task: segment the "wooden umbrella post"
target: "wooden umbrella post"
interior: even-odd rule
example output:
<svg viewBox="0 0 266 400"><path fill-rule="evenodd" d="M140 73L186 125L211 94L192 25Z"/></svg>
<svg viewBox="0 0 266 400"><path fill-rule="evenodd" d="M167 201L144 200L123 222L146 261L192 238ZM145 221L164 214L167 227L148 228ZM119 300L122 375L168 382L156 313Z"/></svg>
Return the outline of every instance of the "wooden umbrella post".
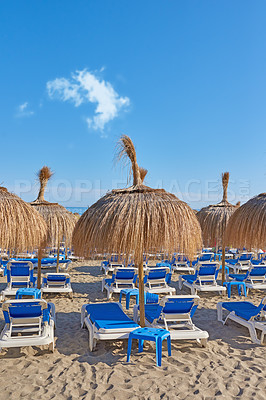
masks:
<svg viewBox="0 0 266 400"><path fill-rule="evenodd" d="M138 258L138 268L139 288L139 303L140 321L140 325L141 327L145 327L145 309L144 290L144 280L143 261L143 256L139 257Z"/></svg>
<svg viewBox="0 0 266 400"><path fill-rule="evenodd" d="M222 285L225 281L225 248L224 241L223 239L222 246Z"/></svg>
<svg viewBox="0 0 266 400"><path fill-rule="evenodd" d="M39 248L38 251L38 261L37 278L37 288L40 289L41 289L41 269L42 253L42 248Z"/></svg>

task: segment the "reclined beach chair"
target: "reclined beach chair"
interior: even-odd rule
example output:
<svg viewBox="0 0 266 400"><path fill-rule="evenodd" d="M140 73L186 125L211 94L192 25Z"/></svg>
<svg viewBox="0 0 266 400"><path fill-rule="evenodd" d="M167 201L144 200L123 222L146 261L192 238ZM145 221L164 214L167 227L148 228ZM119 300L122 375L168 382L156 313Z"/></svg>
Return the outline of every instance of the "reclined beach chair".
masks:
<svg viewBox="0 0 266 400"><path fill-rule="evenodd" d="M101 266L101 268L105 275L108 275L109 272L114 272L114 270L118 268L122 268L125 266L123 262L119 260L119 259L118 255L111 255L111 257L106 261L102 261Z"/></svg>
<svg viewBox="0 0 266 400"><path fill-rule="evenodd" d="M190 263L187 257L183 255L178 255L174 256L171 262L171 271L174 272L183 272L194 273L195 271L195 270L191 265L190 267Z"/></svg>
<svg viewBox="0 0 266 400"><path fill-rule="evenodd" d="M28 261L9 261L6 266L7 285L5 289L1 293L1 298L3 301L6 296L15 296L17 289L21 288L25 288L34 287L36 283L36 279L33 275L34 267L32 263Z"/></svg>
<svg viewBox="0 0 266 400"><path fill-rule="evenodd" d="M156 304L145 304L145 322L146 326L160 329L164 328L170 332L172 340L195 340L204 347L206 347L209 335L207 331L204 331L196 327L192 321L192 318L198 306L199 296L190 296L177 295L173 296L166 296L161 299L160 303ZM138 322L138 306L134 305L134 321Z"/></svg>
<svg viewBox="0 0 266 400"><path fill-rule="evenodd" d="M107 300L111 299L113 293L121 293L119 292L123 289L129 288L132 289L136 289L136 285L135 285L137 278L136 270L132 268L124 268L120 269L115 270L111 279L106 279L106 278L102 280L102 292L105 288L107 292Z"/></svg>
<svg viewBox="0 0 266 400"><path fill-rule="evenodd" d="M119 303L96 303L83 305L81 311L81 328L86 326L89 332L89 348L91 352L96 345L97 340L115 340L128 339L129 333L135 329L139 328L139 325L134 322L123 312L122 307Z"/></svg>
<svg viewBox="0 0 266 400"><path fill-rule="evenodd" d="M197 265L196 270L194 275L179 275L179 289L181 290L183 285L191 289L191 294L197 294L197 291L217 291L221 294L226 291L225 287L218 284L217 279L220 267L219 263L213 262L215 263L205 263Z"/></svg>
<svg viewBox="0 0 266 400"><path fill-rule="evenodd" d="M149 268L146 272L146 274L144 278L144 289L146 292L160 294L169 294L171 295L176 293L176 289L172 287L168 286L171 281L171 277L170 268L168 267L161 268L158 267L154 268Z"/></svg>
<svg viewBox="0 0 266 400"><path fill-rule="evenodd" d="M226 265L233 270L235 274L239 273L243 271L247 271L252 264L251 265L252 256L253 258L253 253L243 253L236 259L226 260Z"/></svg>
<svg viewBox="0 0 266 400"><path fill-rule="evenodd" d="M201 263L206 263L211 262L214 260L215 254L213 252L210 252L206 253L202 253L202 254L198 256L196 260L192 261L192 266L197 267L195 266Z"/></svg>
<svg viewBox="0 0 266 400"><path fill-rule="evenodd" d="M70 275L67 273L47 273L43 278L41 289L42 293L65 293L69 294L69 297L72 298L73 296L73 291L71 285L70 279Z"/></svg>
<svg viewBox="0 0 266 400"><path fill-rule="evenodd" d="M230 278L234 281L239 282L245 282L248 293L249 288L250 289L265 289L266 291L266 265L262 264L263 265L257 265L253 266L253 265L250 266L248 271L244 274L229 274L228 276L229 280Z"/></svg>
<svg viewBox="0 0 266 400"><path fill-rule="evenodd" d="M217 305L217 315L218 321L220 321L224 324L226 324L227 320L230 319L247 328L248 328L251 338L252 342L259 344L263 344L266 331L266 297L264 297L258 307L253 304L253 303L245 301L237 302L219 302ZM229 313L225 319L223 319L223 309L229 312ZM260 338L258 338L257 334L257 330L261 332Z"/></svg>
<svg viewBox="0 0 266 400"><path fill-rule="evenodd" d="M5 321L5 325L0 335L0 350L3 348L16 347L49 345L49 350L54 351L54 336L55 314L55 308L53 303L48 303L44 300L40 299L40 300L25 299L23 300L8 300L4 302L2 307Z"/></svg>

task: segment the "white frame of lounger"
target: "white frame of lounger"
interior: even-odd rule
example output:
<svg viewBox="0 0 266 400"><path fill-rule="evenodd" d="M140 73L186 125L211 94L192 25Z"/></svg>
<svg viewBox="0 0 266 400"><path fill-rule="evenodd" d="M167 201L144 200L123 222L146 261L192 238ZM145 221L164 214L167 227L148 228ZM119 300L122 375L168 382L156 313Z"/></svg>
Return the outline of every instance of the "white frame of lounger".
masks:
<svg viewBox="0 0 266 400"><path fill-rule="evenodd" d="M1 301L4 301L5 297L8 296L15 296L17 291L20 288L18 287L13 288L12 286L12 283L27 282L28 284L27 286L23 286L23 288L26 287L30 288L35 287L36 287L36 283L35 286L30 286L30 275L28 276L29 277L21 276L19 280L17 276L16 279L12 279L12 277L11 276L11 280L3 290L1 291L0 298ZM19 261L12 260L8 262L7 267L7 268L13 263L19 264L23 264L27 263L32 271L34 270L34 265L29 261L23 261L21 260Z"/></svg>
<svg viewBox="0 0 266 400"><path fill-rule="evenodd" d="M66 285L59 282L57 284L55 280L55 283L42 283L41 289L42 293L68 293L71 299L73 296L73 291L71 286L71 282ZM70 278L70 275L67 273L46 273L45 275L47 278L47 275L63 275L67 278Z"/></svg>
<svg viewBox="0 0 266 400"><path fill-rule="evenodd" d="M205 292L219 291L219 295L226 291L226 287L219 285L213 275L205 275L201 277L198 276L197 279L199 280L199 284L192 283L192 284L188 282L182 278L182 274L179 277L179 289L181 290L183 285L189 288L190 288L192 296L193 295L197 295L197 291L207 291ZM209 284L201 284L201 281L204 281L207 280L214 282L212 284L208 283ZM208 264L208 262L205 262L197 264L197 268L200 268L201 264ZM219 265L219 263L217 262L210 262L210 264L215 264ZM195 268L195 272L196 274L196 270Z"/></svg>
<svg viewBox="0 0 266 400"><path fill-rule="evenodd" d="M166 314L161 311L159 318L151 323L145 318L145 325L151 327L160 329L164 328L170 332L171 338L173 340L196 340L202 347L206 347L209 336L208 332L196 327L188 313L182 314L179 313L175 314ZM168 299L178 298L179 299L185 298L186 299L190 298L196 300L194 305L197 305L200 298L198 295L176 295L174 296L167 296L163 297L159 303L162 306L164 306ZM133 312L133 318L134 322L138 323L138 305L134 305ZM157 320L160 319L161 323ZM186 329L179 329L184 328Z"/></svg>
<svg viewBox="0 0 266 400"><path fill-rule="evenodd" d="M229 263L225 263L226 266L232 269L233 269L235 275L236 274L242 272L240 271L244 271L246 272L252 265L251 261L249 260L245 261L239 262L234 265L233 265Z"/></svg>
<svg viewBox="0 0 266 400"><path fill-rule="evenodd" d="M239 324L245 327L249 330L250 336L253 343L263 345L265 334L266 336L266 318L265 321L258 321L254 320L254 316L249 320L248 321L236 315L234 311L229 312L225 319L223 321L223 309L222 304L225 302L218 302L217 305L217 320L221 322L225 325L228 319L230 319ZM261 338L259 339L257 335L256 329L261 331ZM266 304L266 297L264 297L262 301Z"/></svg>
<svg viewBox="0 0 266 400"><path fill-rule="evenodd" d="M37 346L48 345L50 351L54 352L55 343L54 339L55 319L55 307L53 303L49 303L51 307L50 323L45 322L45 323L41 325L41 318L26 318L16 319L19 320L15 323L11 320L10 324L5 323L5 325L0 335L0 353L3 348L9 348L29 346ZM32 332L37 332L36 328L33 327L37 325L37 319L39 326L39 334L36 336L11 336L13 327L17 326L18 328L21 327L21 332L23 332L23 323L28 327L28 331L30 331L30 326L33 325ZM3 310L8 307L9 303L24 303L31 302L41 303L43 308L47 308L48 304L45 300L41 299L36 300L36 299L22 299L18 300L6 300L3 304ZM17 328L16 331L20 331Z"/></svg>
<svg viewBox="0 0 266 400"><path fill-rule="evenodd" d="M98 340L113 340L118 339L116 340L128 339L129 335L133 330L137 329L137 327L132 328L114 329L105 329L101 328L99 329L91 322L90 317L86 310L86 306L89 304L82 305L81 314L81 328L84 328L84 324L87 328L89 333L89 348L91 352L94 349ZM118 301L112 304L118 304L121 309L123 310L122 306ZM96 304L103 304L101 303L93 303Z"/></svg>

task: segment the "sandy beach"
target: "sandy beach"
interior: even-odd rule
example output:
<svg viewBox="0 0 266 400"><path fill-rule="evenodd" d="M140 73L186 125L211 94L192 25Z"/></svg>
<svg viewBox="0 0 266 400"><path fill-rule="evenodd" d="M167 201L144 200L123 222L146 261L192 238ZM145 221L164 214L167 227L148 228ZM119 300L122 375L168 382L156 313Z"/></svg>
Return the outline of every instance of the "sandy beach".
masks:
<svg viewBox="0 0 266 400"><path fill-rule="evenodd" d="M194 317L194 322L201 328L208 331L210 336L207 348L200 348L195 341L172 342L172 356L168 357L165 343L163 347L162 367L156 367L154 346L147 343L144 348L144 352L139 354L135 343L134 345L130 363L126 362L127 341L105 342L98 342L96 350L90 354L88 347L88 331L80 328L80 310L84 303L105 301L105 293L101 293L101 281L103 277L100 268L100 261L74 262L70 271L74 293L73 300L63 296L50 296L46 298L55 304L57 321L55 353L50 353L46 349L34 348L27 348L3 350L0 357L0 399L78 399L188 399L265 399L266 382L265 371L266 347L258 346L252 343L247 330L232 322L226 327L216 320L216 302L228 298L217 295L201 294L200 305ZM252 291L248 299L258 304L264 293L259 291ZM178 274L173 276L172 286L178 290ZM5 278L1 278L1 291L4 286ZM133 300L128 315L132 317ZM4 323L1 314L1 329ZM232 296L232 301L240 298ZM114 301L119 300L115 294Z"/></svg>

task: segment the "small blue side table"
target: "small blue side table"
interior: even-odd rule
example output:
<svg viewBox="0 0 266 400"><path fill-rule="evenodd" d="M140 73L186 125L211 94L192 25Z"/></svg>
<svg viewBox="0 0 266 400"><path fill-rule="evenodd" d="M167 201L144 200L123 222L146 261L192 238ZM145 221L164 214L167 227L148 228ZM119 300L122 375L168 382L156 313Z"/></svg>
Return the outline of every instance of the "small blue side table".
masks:
<svg viewBox="0 0 266 400"><path fill-rule="evenodd" d="M157 366L161 366L162 352L162 341L167 338L168 355L171 356L171 339L170 332L164 329L160 329L152 328L144 327L146 328L138 328L129 334L128 342L127 357L127 362L130 362L130 357L132 345L132 340L135 339L139 340L139 352L143 352L143 346L144 340L153 341L156 343L156 360Z"/></svg>
<svg viewBox="0 0 266 400"><path fill-rule="evenodd" d="M228 297L229 299L231 296L231 287L234 286L232 285L237 286L238 294L240 297L242 294L242 290L245 297L247 297L246 286L245 282L237 281L231 281L229 282L224 282L223 286L225 286L227 287L227 291Z"/></svg>
<svg viewBox="0 0 266 400"><path fill-rule="evenodd" d="M127 311L129 309L130 299L131 296L136 296L136 304L140 303L139 302L139 290L137 289L122 289L120 293L119 302L121 303L123 294L126 295L126 307Z"/></svg>
<svg viewBox="0 0 266 400"><path fill-rule="evenodd" d="M41 290L36 288L21 288L17 290L15 298L18 299L22 299L24 295L25 296L31 296L35 299L41 299Z"/></svg>

